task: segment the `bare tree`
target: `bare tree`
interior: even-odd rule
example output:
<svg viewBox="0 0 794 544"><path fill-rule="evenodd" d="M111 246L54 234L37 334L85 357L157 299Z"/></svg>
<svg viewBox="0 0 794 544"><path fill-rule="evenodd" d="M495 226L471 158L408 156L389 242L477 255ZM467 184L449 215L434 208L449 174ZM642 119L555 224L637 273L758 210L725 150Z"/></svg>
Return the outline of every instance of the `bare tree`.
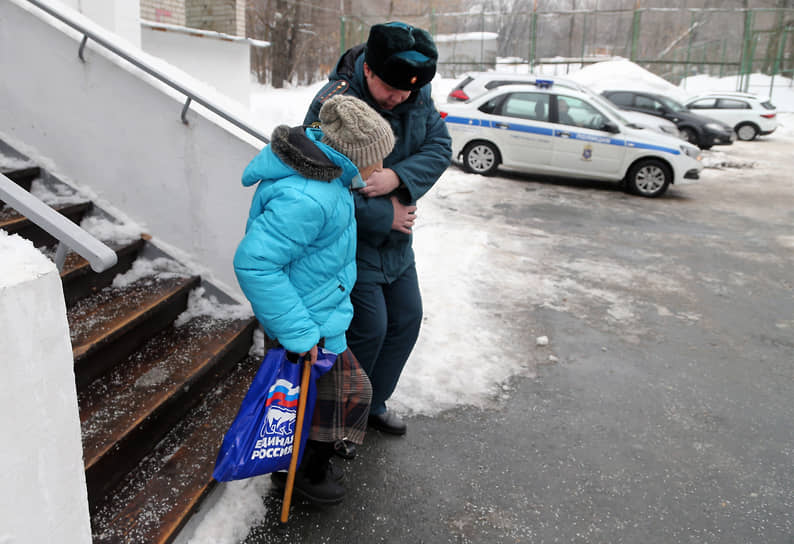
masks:
<svg viewBox="0 0 794 544"><path fill-rule="evenodd" d="M781 42L786 37L790 37L794 30L794 15L790 12L786 12L782 10L794 8L794 0L778 0L776 7L781 10L770 35L767 45L763 68L763 73L772 74L776 68L779 70L784 69L784 64L786 48ZM789 57L791 54L792 46L789 46ZM778 58L780 54L784 58ZM787 27L790 29L786 32Z"/></svg>

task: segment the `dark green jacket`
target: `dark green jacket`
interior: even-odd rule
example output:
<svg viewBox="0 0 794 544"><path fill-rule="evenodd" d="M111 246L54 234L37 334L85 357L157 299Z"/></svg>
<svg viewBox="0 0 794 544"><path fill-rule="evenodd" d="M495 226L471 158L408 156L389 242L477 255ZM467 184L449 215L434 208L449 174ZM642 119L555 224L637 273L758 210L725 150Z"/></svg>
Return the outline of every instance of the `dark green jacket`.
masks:
<svg viewBox="0 0 794 544"><path fill-rule="evenodd" d="M394 150L384 161L384 166L396 172L403 184L394 192L404 204L414 204L431 188L451 162L451 137L432 100L430 84L413 93L407 101L390 110L380 109L370 94L364 78L364 44L346 51L329 77L330 83L316 95L303 123L309 124L319 120L319 111L324 101L331 96L342 93L362 99L377 111L390 123L396 138ZM389 195L367 199L355 192L356 216L358 228L357 260L359 281L381 282L391 283L413 264L412 236L392 230L393 210Z"/></svg>

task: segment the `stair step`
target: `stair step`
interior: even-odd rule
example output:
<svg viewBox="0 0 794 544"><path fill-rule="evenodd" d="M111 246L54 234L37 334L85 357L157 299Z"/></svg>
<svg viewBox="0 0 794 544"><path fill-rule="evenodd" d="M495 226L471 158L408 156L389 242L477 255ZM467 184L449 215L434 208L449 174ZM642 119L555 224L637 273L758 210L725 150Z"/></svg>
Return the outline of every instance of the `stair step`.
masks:
<svg viewBox="0 0 794 544"><path fill-rule="evenodd" d="M153 448L179 419L201 400L202 396L216 386L214 375L227 372L246 355L250 347L255 320L222 320L200 315L181 327L171 326L153 338L122 364L89 385L79 395L84 455L89 496L94 504L98 504L109 490Z"/></svg>
<svg viewBox="0 0 794 544"><path fill-rule="evenodd" d="M117 264L101 273L97 273L92 270L88 262L77 254L71 252L67 254L61 274L67 308L71 307L78 301L110 285L117 274L122 273L129 269L139 255L145 244L145 240L142 238L128 244L119 246L109 242L106 244L116 252L118 259Z"/></svg>
<svg viewBox="0 0 794 544"><path fill-rule="evenodd" d="M41 168L33 166L35 167L28 167L19 169L7 170L0 170L0 172L28 192L31 190L32 181L39 177L41 174ZM6 205L4 201L0 200L0 210Z"/></svg>
<svg viewBox="0 0 794 544"><path fill-rule="evenodd" d="M56 245L57 240L30 220L12 208L6 207L0 210L0 229L4 229L10 234L16 234L31 241L35 247ZM79 225L83 218L93 207L93 202L80 202L82 203L71 204L53 207L54 209L71 220L71 221Z"/></svg>
<svg viewBox="0 0 794 544"><path fill-rule="evenodd" d="M95 294L78 302L66 311L70 329L78 390L126 358L149 338L166 327L186 308L189 291L199 285L201 279L197 276L187 277L146 277L122 288L107 287Z"/></svg>
<svg viewBox="0 0 794 544"><path fill-rule="evenodd" d="M31 190L32 181L41 176L41 171L40 167L34 166L33 167L29 167L18 169L3 171L1 173L13 181L18 185L27 191ZM0 207L4 206L4 202L0 200Z"/></svg>
<svg viewBox="0 0 794 544"><path fill-rule="evenodd" d="M204 497L216 484L212 477L215 459L225 433L233 420L261 362L260 358L247 357L227 376L218 375L216 389L160 442L155 450L140 463L135 472L125 479L107 503L92 515L93 544L125 542L165 544L173 540Z"/></svg>

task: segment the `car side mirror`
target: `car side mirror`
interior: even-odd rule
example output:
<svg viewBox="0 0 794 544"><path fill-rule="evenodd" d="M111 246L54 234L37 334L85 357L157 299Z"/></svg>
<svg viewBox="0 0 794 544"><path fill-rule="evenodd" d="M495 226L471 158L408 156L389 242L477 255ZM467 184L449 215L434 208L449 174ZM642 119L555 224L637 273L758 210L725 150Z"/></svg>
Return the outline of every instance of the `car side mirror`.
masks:
<svg viewBox="0 0 794 544"><path fill-rule="evenodd" d="M601 130L612 133L618 133L620 132L619 127L617 124L612 121L606 120L602 126Z"/></svg>

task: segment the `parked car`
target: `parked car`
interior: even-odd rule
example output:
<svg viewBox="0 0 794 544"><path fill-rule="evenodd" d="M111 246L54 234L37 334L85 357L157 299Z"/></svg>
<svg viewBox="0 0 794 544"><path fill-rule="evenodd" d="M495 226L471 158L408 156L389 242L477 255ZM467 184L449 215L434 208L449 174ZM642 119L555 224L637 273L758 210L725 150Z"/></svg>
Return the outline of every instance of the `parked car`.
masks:
<svg viewBox="0 0 794 544"><path fill-rule="evenodd" d="M447 103L453 103L464 102L481 96L489 91L498 87L509 85L534 84L538 76L531 74L502 73L497 72L468 72L447 96ZM664 134L680 137L678 129L674 123L663 118L643 113L624 110L621 115L631 123L639 127L646 128ZM595 93L586 87L572 80L554 77L554 82L557 86L570 88L595 95Z"/></svg>
<svg viewBox="0 0 794 544"><path fill-rule="evenodd" d="M598 95L558 85L555 81L536 79L535 84L514 84L496 87L478 98L462 103L445 105L440 112L452 136L453 158L460 160L467 171L486 175L494 173L500 165L525 172L621 182L628 191L645 197L658 197L665 193L671 183L683 183L685 179L698 179L702 166L697 148L677 138L634 127L607 101Z"/></svg>
<svg viewBox="0 0 794 544"><path fill-rule="evenodd" d="M450 92L447 97L447 102L451 103L460 102L464 102L481 96L490 90L500 86L515 84L534 84L536 76L529 74L503 73L497 72L470 72L465 74L459 83Z"/></svg>
<svg viewBox="0 0 794 544"><path fill-rule="evenodd" d="M690 110L717 120L733 127L738 139L748 141L753 140L759 135L769 135L778 127L776 106L770 101L762 99L753 94L736 92L712 92L695 96L686 101L685 105Z"/></svg>
<svg viewBox="0 0 794 544"><path fill-rule="evenodd" d="M602 92L604 96L620 108L629 111L637 111L665 118L675 123L684 139L702 149L709 149L714 145L731 145L735 138L733 127L715 119L691 112L684 105L669 97L655 93L625 90L607 90Z"/></svg>

